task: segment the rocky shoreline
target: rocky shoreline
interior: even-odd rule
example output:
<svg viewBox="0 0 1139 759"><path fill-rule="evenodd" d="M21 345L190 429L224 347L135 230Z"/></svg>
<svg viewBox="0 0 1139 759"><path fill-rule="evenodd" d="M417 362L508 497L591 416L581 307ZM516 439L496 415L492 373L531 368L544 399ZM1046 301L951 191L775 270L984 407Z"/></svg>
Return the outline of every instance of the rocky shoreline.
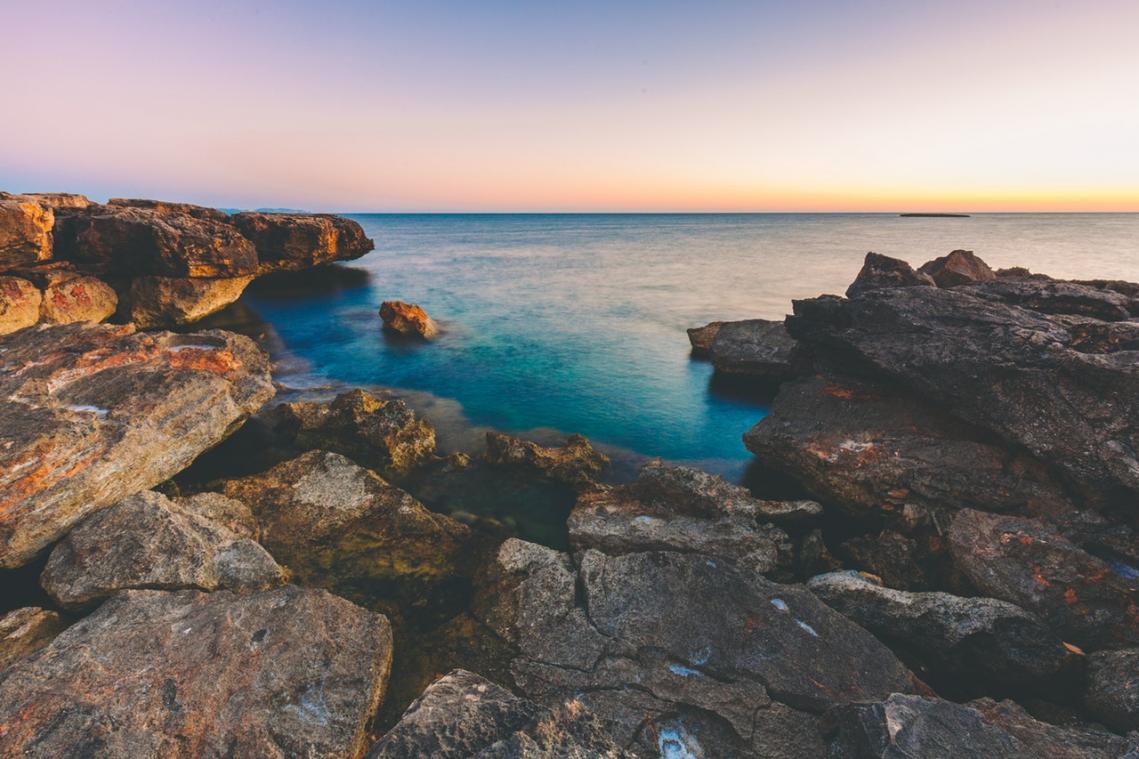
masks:
<svg viewBox="0 0 1139 759"><path fill-rule="evenodd" d="M0 195L0 458L0 582L12 590L0 610L0 754L28 756L487 757L1126 757L1139 753L1139 541L1132 507L1139 492L1139 284L1058 281L1023 270L995 271L961 250L918 268L871 253L847 294L797 301L787 323L747 320L689 330L694 352L709 357L718 373L776 392L769 415L743 437L772 479L741 487L696 469L650 462L628 483L607 479L608 458L578 435L554 447L491 432L483 450L440 454L434 428L399 399L351 389L326 402L277 401L268 358L252 340L223 330L156 331L194 322L236 298L253 277L359 257L373 246L355 223L338 217L237 213L157 201L91 203L79 195ZM518 523L461 506L480 493L518 501L555 528L541 543L521 539Z"/></svg>

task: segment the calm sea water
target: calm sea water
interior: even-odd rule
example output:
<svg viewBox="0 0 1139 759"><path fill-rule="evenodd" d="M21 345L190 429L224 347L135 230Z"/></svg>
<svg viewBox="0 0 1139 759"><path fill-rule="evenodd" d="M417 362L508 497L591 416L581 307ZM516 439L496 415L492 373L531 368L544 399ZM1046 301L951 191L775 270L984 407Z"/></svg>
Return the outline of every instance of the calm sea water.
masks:
<svg viewBox="0 0 1139 759"><path fill-rule="evenodd" d="M519 432L543 429L582 433L599 443L739 476L749 458L740 435L766 414L763 399L717 388L709 364L690 360L685 328L717 319L782 318L792 299L845 291L869 249L918 264L956 248L971 249L995 267L1020 265L1059 277L1139 279L1139 214L1007 214L952 218L907 218L877 214L747 215L355 215L378 247L337 277L305 277L304 288L257 287L245 299L279 333L291 383L341 382L404 388L455 402L434 404L439 417ZM393 342L381 334L378 305L387 298L421 303L445 329L440 339L424 346Z"/></svg>

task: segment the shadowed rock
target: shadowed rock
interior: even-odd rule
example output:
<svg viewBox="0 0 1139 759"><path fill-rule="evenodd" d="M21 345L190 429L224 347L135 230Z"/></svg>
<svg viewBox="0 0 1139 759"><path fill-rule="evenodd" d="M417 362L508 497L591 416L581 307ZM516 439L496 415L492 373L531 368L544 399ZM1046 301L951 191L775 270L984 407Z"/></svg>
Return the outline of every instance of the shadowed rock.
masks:
<svg viewBox="0 0 1139 759"><path fill-rule="evenodd" d="M151 276L134 277L130 283L124 311L126 318L140 327L178 325L192 323L221 310L237 300L253 279L252 275L237 277L211 278L195 278Z"/></svg>
<svg viewBox="0 0 1139 759"><path fill-rule="evenodd" d="M31 756L95 756L111 758L230 756L339 758L357 755L364 747L365 725L384 693L392 655L391 633L387 620L322 591L288 587L252 594L144 591L123 591L61 634L36 656L21 660L0 675L0 720L6 752Z"/></svg>
<svg viewBox="0 0 1139 759"><path fill-rule="evenodd" d="M276 270L294 271L339 261L359 258L374 248L374 242L366 236L361 226L355 221L339 216L327 214L292 214L241 212L228 217L228 221L255 245L261 265L261 272Z"/></svg>
<svg viewBox="0 0 1139 759"><path fill-rule="evenodd" d="M603 730L599 720L575 698L550 710L514 695L505 689L473 673L458 669L432 683L407 710L399 722L368 752L367 759L405 759L409 757L431 757L435 759L506 759L510 757L558 757L562 759L632 759L632 755L622 750Z"/></svg>
<svg viewBox="0 0 1139 759"><path fill-rule="evenodd" d="M918 273L930 276L939 287L947 288L995 279L996 275L988 265L971 251L963 250L954 250L948 255L931 260L918 269Z"/></svg>
<svg viewBox="0 0 1139 759"><path fill-rule="evenodd" d="M580 435L570 435L563 446L547 447L528 440L500 433L491 432L486 435L485 459L490 465L520 467L532 470L552 480L579 487L591 484L608 467L610 460L606 455L594 449L588 439Z"/></svg>
<svg viewBox="0 0 1139 759"><path fill-rule="evenodd" d="M828 756L834 759L899 759L903 757L920 757L924 759L1079 759L1124 759L1139 751L1139 743L1133 738L1123 738L1101 729L1077 726L1062 727L1035 720L1014 702L983 699L966 704L896 693L880 703L853 704L837 707L826 716L831 739Z"/></svg>
<svg viewBox="0 0 1139 759"><path fill-rule="evenodd" d="M210 591L220 589L262 589L285 583L286 573L258 543L234 534L229 528L211 521L152 491L131 496L86 518L54 547L40 580L45 590L65 609L83 609L123 589L196 589Z"/></svg>
<svg viewBox="0 0 1139 759"><path fill-rule="evenodd" d="M949 550L955 565L983 594L1008 601L1035 613L1067 640L1088 648L1121 647L1139 643L1139 609L1136 605L1136 580L1119 575L1111 565L1079 548L1041 521L1021 517L1001 516L968 509L956 513L947 533Z"/></svg>
<svg viewBox="0 0 1139 759"><path fill-rule="evenodd" d="M0 272L48 259L52 256L54 215L51 208L18 196L0 197Z"/></svg>
<svg viewBox="0 0 1139 759"><path fill-rule="evenodd" d="M12 276L0 276L0 335L8 334L36 324L39 320L42 301L42 294L34 284L23 278Z"/></svg>
<svg viewBox="0 0 1139 759"><path fill-rule="evenodd" d="M434 321L420 305L407 303L400 301L384 301L381 305L379 312L385 331L399 335L429 339L435 337L438 333L438 327Z"/></svg>
<svg viewBox="0 0 1139 759"><path fill-rule="evenodd" d="M66 628L66 624L59 614L50 610L32 607L24 607L0 615L0 672L6 669L17 660L39 650L47 645L61 632Z"/></svg>
<svg viewBox="0 0 1139 759"><path fill-rule="evenodd" d="M813 577L807 584L808 589L830 606L893 646L911 653L931 671L967 680L971 687L981 690L987 685L1001 687L1046 678L1057 673L1071 656L1058 637L1033 615L1010 603L990 598L966 598L939 592L913 593L883 587L854 572L836 572Z"/></svg>
<svg viewBox="0 0 1139 759"><path fill-rule="evenodd" d="M716 333L708 351L715 370L725 374L753 377L777 382L785 380L801 373L802 364L795 351L796 343L787 332L783 322L758 319L723 323Z"/></svg>
<svg viewBox="0 0 1139 759"><path fill-rule="evenodd" d="M77 325L29 328L0 340L0 510L0 567L19 567L65 533L84 516L159 483L184 469L199 454L222 439L273 395L267 358L248 338L218 331L179 335L167 333L136 334L131 326Z"/></svg>
<svg viewBox="0 0 1139 759"><path fill-rule="evenodd" d="M920 286L929 287L936 287L935 281L927 274L915 271L907 262L872 252L868 252L865 257L864 264L853 283L848 287L846 294L848 298L855 298L871 290Z"/></svg>
<svg viewBox="0 0 1139 759"><path fill-rule="evenodd" d="M719 330L726 323L722 321L715 321L701 327L689 328L686 331L690 341L691 347L691 352L694 357L704 358L709 356L712 344Z"/></svg>
<svg viewBox="0 0 1139 759"><path fill-rule="evenodd" d="M1086 706L1092 716L1117 730L1124 732L1139 730L1139 649L1123 649L1123 650L1095 652L1088 657L1087 680L1083 697Z"/></svg>

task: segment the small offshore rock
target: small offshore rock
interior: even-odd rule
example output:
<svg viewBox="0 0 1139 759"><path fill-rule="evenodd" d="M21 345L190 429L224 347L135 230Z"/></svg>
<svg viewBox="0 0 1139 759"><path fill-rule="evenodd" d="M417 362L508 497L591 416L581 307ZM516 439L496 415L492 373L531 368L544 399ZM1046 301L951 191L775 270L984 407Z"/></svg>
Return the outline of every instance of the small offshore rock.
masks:
<svg viewBox="0 0 1139 759"><path fill-rule="evenodd" d="M485 461L496 466L523 467L537 472L552 480L579 487L591 484L603 473L610 463L608 456L596 450L587 438L577 434L569 436L563 446L547 447L528 440L496 432L488 432L486 438Z"/></svg>
<svg viewBox="0 0 1139 759"><path fill-rule="evenodd" d="M41 608L31 607L23 607L0 615L0 673L19 659L45 647L61 632L66 628L67 624L57 612Z"/></svg>
<svg viewBox="0 0 1139 759"><path fill-rule="evenodd" d="M86 518L53 548L40 580L43 587L64 609L84 609L123 589L161 588L171 590L263 589L285 583L286 574L265 549L251 539L239 537L227 527L211 521L152 491L133 495Z"/></svg>
<svg viewBox="0 0 1139 759"><path fill-rule="evenodd" d="M384 301L381 305L379 312L386 331L408 336L414 336L425 339L430 339L438 335L438 327L434 321L423 308L418 305L397 301Z"/></svg>
<svg viewBox="0 0 1139 759"><path fill-rule="evenodd" d="M219 756L339 758L358 755L365 747L366 725L384 694L392 659L392 637L387 619L323 591L287 587L255 593L138 590L121 592L65 631L38 654L20 660L0 674L0 717L6 754L63 757L90 755L113 759Z"/></svg>
<svg viewBox="0 0 1139 759"><path fill-rule="evenodd" d="M971 251L965 250L955 250L946 256L933 259L920 267L917 272L930 276L939 287L947 288L995 279L996 275L988 265Z"/></svg>
<svg viewBox="0 0 1139 759"><path fill-rule="evenodd" d="M1087 665L1087 679L1083 699L1088 710L1093 717L1116 730L1123 732L1139 730L1139 649L1132 648L1112 651L1100 651L1089 655Z"/></svg>
<svg viewBox="0 0 1139 759"><path fill-rule="evenodd" d="M0 335L8 334L36 324L39 320L42 301L42 295L39 289L31 282L23 278L12 276L0 276Z"/></svg>
<svg viewBox="0 0 1139 759"><path fill-rule="evenodd" d="M915 271L907 262L872 252L868 252L865 257L864 264L853 283L848 288L845 295L849 298L856 298L869 291L892 288L903 288L919 286L926 287L936 287L936 283L932 277L925 273Z"/></svg>
<svg viewBox="0 0 1139 759"><path fill-rule="evenodd" d="M0 272L49 259L52 255L54 214L50 207L19 196L8 196L0 199Z"/></svg>
<svg viewBox="0 0 1139 759"><path fill-rule="evenodd" d="M689 328L686 330L691 346L691 352L693 356L703 358L709 356L712 344L719 330L726 322L722 321L713 321L701 327Z"/></svg>

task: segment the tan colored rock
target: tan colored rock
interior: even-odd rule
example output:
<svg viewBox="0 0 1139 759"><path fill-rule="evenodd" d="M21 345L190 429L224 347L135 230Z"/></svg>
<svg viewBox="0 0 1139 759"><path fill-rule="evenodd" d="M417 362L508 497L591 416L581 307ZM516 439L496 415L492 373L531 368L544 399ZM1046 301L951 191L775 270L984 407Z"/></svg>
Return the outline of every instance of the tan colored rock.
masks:
<svg viewBox="0 0 1139 759"><path fill-rule="evenodd" d="M400 301L383 301L379 311L385 330L407 336L416 336L429 340L438 334L438 328L436 324L421 306Z"/></svg>
<svg viewBox="0 0 1139 759"><path fill-rule="evenodd" d="M0 673L19 659L45 647L66 627L65 621L54 611L33 607L24 607L0 615Z"/></svg>
<svg viewBox="0 0 1139 759"><path fill-rule="evenodd" d="M31 282L22 278L10 276L0 276L0 335L8 334L35 324L39 319L42 297L40 290Z"/></svg>
<svg viewBox="0 0 1139 759"><path fill-rule="evenodd" d="M491 465L517 467L529 469L550 479L577 487L589 486L608 466L610 462L608 457L594 448L588 439L580 435L570 435L563 446L547 447L528 440L500 433L491 432L486 435L485 460Z"/></svg>
<svg viewBox="0 0 1139 759"><path fill-rule="evenodd" d="M261 531L250 508L240 501L215 492L204 492L198 494L176 497L172 499L181 509L224 526L238 536L258 540Z"/></svg>
<svg viewBox="0 0 1139 759"><path fill-rule="evenodd" d="M714 321L700 327L686 329L690 341L692 355L698 357L704 357L708 356L713 342L720 329L725 323L724 321Z"/></svg>
<svg viewBox="0 0 1139 759"><path fill-rule="evenodd" d="M340 216L328 214L297 214L242 212L229 217L228 221L255 244L261 265L261 272L280 270L297 271L337 261L359 258L374 248L374 242L366 236L362 228L357 222Z"/></svg>
<svg viewBox="0 0 1139 759"><path fill-rule="evenodd" d="M183 335L167 333L136 333L131 326L75 325L30 328L0 339L0 567L22 566L90 513L160 483L187 467L200 453L223 439L274 394L267 356L248 338L217 330Z"/></svg>
<svg viewBox="0 0 1139 759"><path fill-rule="evenodd" d="M106 205L111 207L128 208L137 208L154 211L160 214L183 214L197 218L218 221L228 221L229 215L223 211L214 208L186 203L147 199L125 198L112 198L107 201Z"/></svg>
<svg viewBox="0 0 1139 759"><path fill-rule="evenodd" d="M192 323L223 309L238 299L254 277L250 276L219 278L182 278L151 276L136 277L130 282L126 317L137 326L147 328L179 325Z"/></svg>
<svg viewBox="0 0 1139 759"><path fill-rule="evenodd" d="M0 200L0 271L22 266L49 259L52 255L54 215L52 209L39 203L14 197Z"/></svg>
<svg viewBox="0 0 1139 759"><path fill-rule="evenodd" d="M40 321L48 324L68 324L78 322L102 322L114 314L117 308L118 299L113 287L94 277L76 274L61 274L51 279L43 289L40 313Z"/></svg>

